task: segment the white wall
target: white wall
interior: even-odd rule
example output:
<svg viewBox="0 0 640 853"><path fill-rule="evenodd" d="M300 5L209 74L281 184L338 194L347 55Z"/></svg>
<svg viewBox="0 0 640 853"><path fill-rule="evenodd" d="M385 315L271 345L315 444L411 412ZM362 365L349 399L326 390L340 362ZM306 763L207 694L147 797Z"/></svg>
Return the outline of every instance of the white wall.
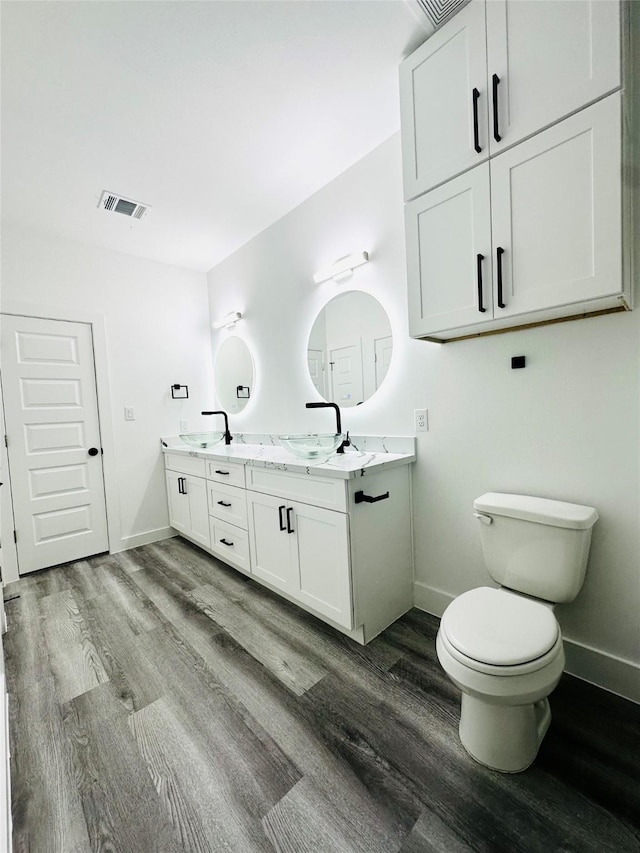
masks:
<svg viewBox="0 0 640 853"><path fill-rule="evenodd" d="M246 316L233 332L245 338L253 353L257 369L255 396L242 414L232 418L231 431L288 432L329 429L331 413L304 410L304 402L317 398L306 368L306 342L317 312L337 292L335 282L314 286L312 273L351 251L369 250L372 261L341 286L367 290L388 309L394 336L394 357L382 389L364 405L343 411L343 425L353 433L413 434L413 408L428 407L430 432L419 436L419 458L413 476L416 568L416 604L439 615L453 595L488 582L471 507L474 498L488 490L527 493L595 505L601 516L594 533L586 582L577 600L556 611L566 638L569 671L640 700L638 615L640 611L639 450L640 310L443 345L408 339L399 135L395 136L208 273L209 296L213 318L240 309ZM526 355L527 368L512 371L509 363L512 355ZM213 333L215 350L223 333Z"/></svg>
<svg viewBox="0 0 640 853"><path fill-rule="evenodd" d="M116 551L170 534L159 436L179 433L179 420L187 419L193 429L200 420L199 413L210 394L212 378L206 279L204 275L19 229L4 228L2 252L2 311L76 320L95 321L94 336L104 337L96 352L99 396L111 398L107 413L101 412L107 492L111 551ZM189 400L171 400L170 387L173 382L189 385ZM123 407L135 407L136 421L125 422Z"/></svg>

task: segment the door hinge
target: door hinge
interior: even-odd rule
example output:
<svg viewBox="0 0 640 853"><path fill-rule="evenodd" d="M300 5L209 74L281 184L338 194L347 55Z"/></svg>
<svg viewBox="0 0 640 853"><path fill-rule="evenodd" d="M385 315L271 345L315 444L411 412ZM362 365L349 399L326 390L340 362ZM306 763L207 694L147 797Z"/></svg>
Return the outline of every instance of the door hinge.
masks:
<svg viewBox="0 0 640 853"><path fill-rule="evenodd" d="M6 434L5 433L4 438L5 447L8 447L8 438Z"/></svg>
<svg viewBox="0 0 640 853"><path fill-rule="evenodd" d="M13 531L14 543L18 544L17 543L17 534L16 530Z"/></svg>

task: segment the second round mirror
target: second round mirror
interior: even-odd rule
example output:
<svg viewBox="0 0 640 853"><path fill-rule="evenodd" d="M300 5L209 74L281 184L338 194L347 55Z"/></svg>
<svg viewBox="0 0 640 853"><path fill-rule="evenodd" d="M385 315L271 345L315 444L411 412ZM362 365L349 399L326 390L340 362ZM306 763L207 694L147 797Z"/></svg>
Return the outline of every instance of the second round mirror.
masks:
<svg viewBox="0 0 640 853"><path fill-rule="evenodd" d="M374 297L361 291L348 291L333 298L320 312L311 330L307 353L309 371L313 384L326 401L337 403L341 408L357 406L372 396L382 383L388 371L393 349L391 326L385 310Z"/></svg>
<svg viewBox="0 0 640 853"><path fill-rule="evenodd" d="M252 357L244 341L235 335L226 339L219 348L215 359L214 372L215 393L222 408L231 414L241 412L246 406L254 392L254 370Z"/></svg>

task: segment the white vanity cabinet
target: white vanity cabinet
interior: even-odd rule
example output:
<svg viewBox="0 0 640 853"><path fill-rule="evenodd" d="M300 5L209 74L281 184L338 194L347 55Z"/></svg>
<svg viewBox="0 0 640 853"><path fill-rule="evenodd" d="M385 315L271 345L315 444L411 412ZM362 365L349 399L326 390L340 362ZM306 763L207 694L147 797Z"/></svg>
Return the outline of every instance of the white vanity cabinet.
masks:
<svg viewBox="0 0 640 853"><path fill-rule="evenodd" d="M560 120L621 86L620 34L620 8L616 0L554 0L550 2L524 2L517 0L473 0L401 64L400 83L405 198L409 200Z"/></svg>
<svg viewBox="0 0 640 853"><path fill-rule="evenodd" d="M405 205L410 326L411 336L446 340L488 330L576 315L588 311L627 307L631 299L622 285L621 113L619 92L614 94Z"/></svg>
<svg viewBox="0 0 640 853"><path fill-rule="evenodd" d="M204 477L206 464L200 459L173 454L165 454L166 482L170 525L197 543L206 547L210 546L210 536L206 481Z"/></svg>

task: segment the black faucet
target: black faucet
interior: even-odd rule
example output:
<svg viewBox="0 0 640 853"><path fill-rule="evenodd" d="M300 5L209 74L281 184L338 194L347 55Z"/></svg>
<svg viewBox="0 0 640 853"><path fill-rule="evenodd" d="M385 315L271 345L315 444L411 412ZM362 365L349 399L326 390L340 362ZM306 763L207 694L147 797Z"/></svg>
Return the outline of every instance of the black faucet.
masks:
<svg viewBox="0 0 640 853"><path fill-rule="evenodd" d="M334 408L336 415L336 430L337 434L342 433L341 418L340 410L337 404L329 402L312 402L305 404L305 407L310 409L315 408ZM351 445L348 431L346 437L343 441L336 452L341 454L344 453L344 448Z"/></svg>
<svg viewBox="0 0 640 853"><path fill-rule="evenodd" d="M225 427L224 438L225 445L230 445L232 438L231 434L229 430L228 419L227 413L221 410L219 411L202 411L201 414L204 415L216 415L218 414L223 416L224 420Z"/></svg>

